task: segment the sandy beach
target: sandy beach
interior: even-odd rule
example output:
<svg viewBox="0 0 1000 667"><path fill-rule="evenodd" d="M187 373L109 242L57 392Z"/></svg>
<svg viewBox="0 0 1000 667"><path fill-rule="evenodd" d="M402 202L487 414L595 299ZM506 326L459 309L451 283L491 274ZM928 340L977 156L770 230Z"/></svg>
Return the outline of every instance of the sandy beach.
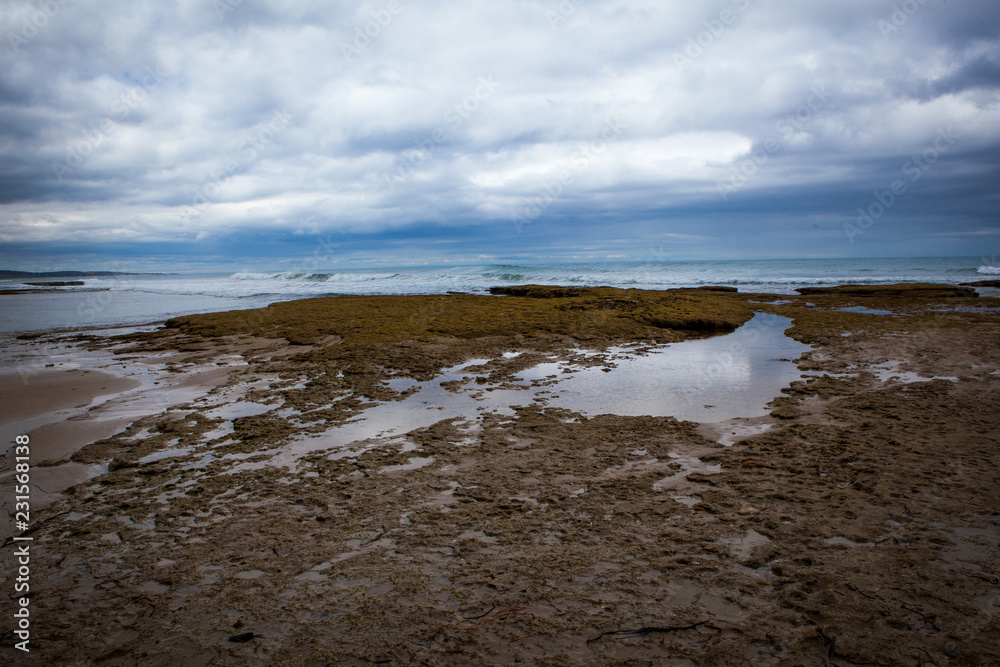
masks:
<svg viewBox="0 0 1000 667"><path fill-rule="evenodd" d="M1000 301L966 286L907 285L803 289L798 296L742 293L727 288L650 291L607 288L505 287L486 295L336 297L284 302L256 310L186 316L124 332L49 333L13 339L0 368L0 428L6 441L28 433L32 450L31 653L15 652L8 622L1 654L13 664L201 665L532 664L988 665L1000 660ZM12 493L3 495L5 558L13 559ZM7 451L0 473L5 488L12 488L13 454Z"/></svg>

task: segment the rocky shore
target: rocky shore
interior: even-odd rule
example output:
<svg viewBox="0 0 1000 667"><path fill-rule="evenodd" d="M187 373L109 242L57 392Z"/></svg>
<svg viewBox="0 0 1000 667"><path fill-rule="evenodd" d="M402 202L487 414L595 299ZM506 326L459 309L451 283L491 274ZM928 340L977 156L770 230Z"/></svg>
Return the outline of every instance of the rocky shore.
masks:
<svg viewBox="0 0 1000 667"><path fill-rule="evenodd" d="M175 318L160 329L111 339L77 334L73 344L130 359L154 356L180 386L196 370L205 391L196 398L138 418L116 433L33 465L107 465L107 472L67 489L33 516L32 652L16 652L6 625L2 653L15 664L201 665L278 664L576 664L874 664L983 665L1000 663L1000 299L978 297L972 287L898 285L810 289L796 296L739 293L723 289L651 291L525 286L483 295L341 297L285 302L262 309ZM553 359L580 367L613 367L612 346L631 345L634 351L734 331L757 311L791 318L788 335L812 348L795 361L803 376L770 403L770 414L747 421L742 430L663 417L579 414L539 400L508 413L483 409L472 419L444 419L408 432L322 449L330 429L358 423L374 405L402 401L421 383L465 363L448 391L482 397L517 386L517 374ZM122 391L110 377L87 378L87 391Z"/></svg>

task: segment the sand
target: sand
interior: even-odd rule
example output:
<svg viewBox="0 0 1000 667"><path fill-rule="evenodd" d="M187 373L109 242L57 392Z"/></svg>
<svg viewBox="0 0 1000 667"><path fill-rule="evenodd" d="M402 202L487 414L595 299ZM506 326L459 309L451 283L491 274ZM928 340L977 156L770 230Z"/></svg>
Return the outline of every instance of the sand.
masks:
<svg viewBox="0 0 1000 667"><path fill-rule="evenodd" d="M0 373L0 403L3 407L0 417L0 424L7 424L58 411L67 408L88 406L96 397L122 392L140 385L137 381L117 377L108 373L82 370L43 370L29 373Z"/></svg>
<svg viewBox="0 0 1000 667"><path fill-rule="evenodd" d="M100 339L92 336L54 334L49 336L30 335L22 344L11 344L2 363L14 372L0 373L0 439L11 444L17 435L28 434L31 439L31 459L34 469L31 476L31 507L37 511L62 498L63 491L107 471L107 461L84 463L67 461L82 448L120 433L137 419L157 414L204 394L226 381L233 370L233 361L227 358L210 366L188 364L184 372L179 372L170 356L162 355L157 358L133 356L126 363L111 350L83 349L80 344ZM0 540L13 535L11 507L13 496L0 496ZM6 455L0 462L0 484L13 484L14 460Z"/></svg>
<svg viewBox="0 0 1000 667"><path fill-rule="evenodd" d="M716 293L682 297L704 312L671 306L673 296L568 292L419 301L403 324L371 330L311 299L299 324L290 305L261 313L187 317L170 329L113 343L128 356L167 350L177 383L236 353L246 360L196 398L136 420L123 431L71 453L73 466L109 465L110 472L67 490L37 517L33 537L33 653L3 652L19 664L532 664L555 665L650 664L996 664L1000 659L1000 320L998 300L924 289L866 293L815 292L797 297ZM403 435L373 439L333 451L295 451L291 445L361 415L371 402L403 398L386 380L427 379L449 365L479 358L478 378L454 384L457 391L503 391L517 372L553 356L592 366L614 362L599 352L628 340L654 345L738 325L756 310L792 318L791 336L813 348L795 361L805 376L776 397L769 415L707 426L666 417L586 416L536 403L506 414L484 412L475 420L448 419ZM448 329L447 320L465 307L475 316ZM392 319L405 314L406 300L388 303Z"/></svg>

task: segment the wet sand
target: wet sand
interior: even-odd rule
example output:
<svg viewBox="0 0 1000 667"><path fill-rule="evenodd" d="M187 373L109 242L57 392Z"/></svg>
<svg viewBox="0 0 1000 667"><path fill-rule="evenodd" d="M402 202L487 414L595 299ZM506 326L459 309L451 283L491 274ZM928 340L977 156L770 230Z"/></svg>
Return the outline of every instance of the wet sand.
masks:
<svg viewBox="0 0 1000 667"><path fill-rule="evenodd" d="M210 392L212 388L226 381L235 364L230 355L206 368L204 364L189 364L184 372L179 372L169 355L119 357L107 344L93 345L94 341L106 340L114 330L97 335L32 335L22 342L8 338L0 366L8 372L0 372L0 440L12 444L16 435L28 435L31 440L31 500L33 510L40 510L63 498L62 491L106 472L109 460L84 463L70 460L82 448L121 433L137 419L160 414L174 406ZM11 509L12 495L0 496L0 540L13 535ZM0 484L13 485L13 458L5 455L0 462Z"/></svg>
<svg viewBox="0 0 1000 667"><path fill-rule="evenodd" d="M4 406L0 418L0 424L7 424L73 407L84 407L100 396L117 393L139 386L138 382L97 371L75 370L62 371L46 370L27 373L0 373L0 405Z"/></svg>
<svg viewBox="0 0 1000 667"><path fill-rule="evenodd" d="M304 325L295 323L289 304L258 315L192 316L169 329L114 342L123 359L158 353L177 386L222 359L241 358L213 386L70 454L73 466L109 465L111 471L67 491L37 516L33 568L33 652L27 657L2 649L19 664L594 664L994 664L1000 660L1000 324L996 300L943 291L821 292L795 297L725 294L648 296L619 291L543 293L488 300L415 299L412 314L377 336L348 316L319 312L323 299L302 305ZM707 321L732 329L755 311L791 318L790 337L811 347L794 361L802 376L771 402L769 414L702 424L658 416L580 414L542 396L526 405L483 411L328 449L294 448L363 415L374 403L395 404L446 367L463 369L448 387L465 397L513 391L519 374L544 362L611 370L613 345L655 346L705 335ZM517 323L489 329L489 309L498 306ZM451 331L452 308L473 314ZM389 302L387 317L399 318L407 301Z"/></svg>

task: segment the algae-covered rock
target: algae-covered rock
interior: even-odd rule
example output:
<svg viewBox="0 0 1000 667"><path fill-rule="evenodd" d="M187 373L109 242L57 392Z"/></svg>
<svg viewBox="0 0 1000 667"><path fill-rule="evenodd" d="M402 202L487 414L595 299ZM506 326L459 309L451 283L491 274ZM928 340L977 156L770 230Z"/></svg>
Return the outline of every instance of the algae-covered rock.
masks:
<svg viewBox="0 0 1000 667"><path fill-rule="evenodd" d="M707 285L698 287L695 289L706 291L720 292L731 293L736 293L739 291L738 288L729 286L711 286Z"/></svg>
<svg viewBox="0 0 1000 667"><path fill-rule="evenodd" d="M185 316L169 320L166 325L187 334L211 337L243 334L284 339L296 344L313 344L334 335L347 346L393 344L429 336L445 336L469 340L489 337L536 336L567 336L580 340L622 341L639 339L676 340L677 336L665 336L663 330L703 332L733 330L749 320L753 311L741 298L724 293L699 290L650 291L604 287L581 288L526 285L491 289L496 296L458 294L395 296L337 296L276 303L261 309Z"/></svg>
<svg viewBox="0 0 1000 667"><path fill-rule="evenodd" d="M823 295L873 297L886 298L913 298L926 299L949 298L965 298L977 296L975 290L968 287L950 285L923 283L902 283L889 285L844 285L828 287L806 287L795 290L802 295Z"/></svg>

